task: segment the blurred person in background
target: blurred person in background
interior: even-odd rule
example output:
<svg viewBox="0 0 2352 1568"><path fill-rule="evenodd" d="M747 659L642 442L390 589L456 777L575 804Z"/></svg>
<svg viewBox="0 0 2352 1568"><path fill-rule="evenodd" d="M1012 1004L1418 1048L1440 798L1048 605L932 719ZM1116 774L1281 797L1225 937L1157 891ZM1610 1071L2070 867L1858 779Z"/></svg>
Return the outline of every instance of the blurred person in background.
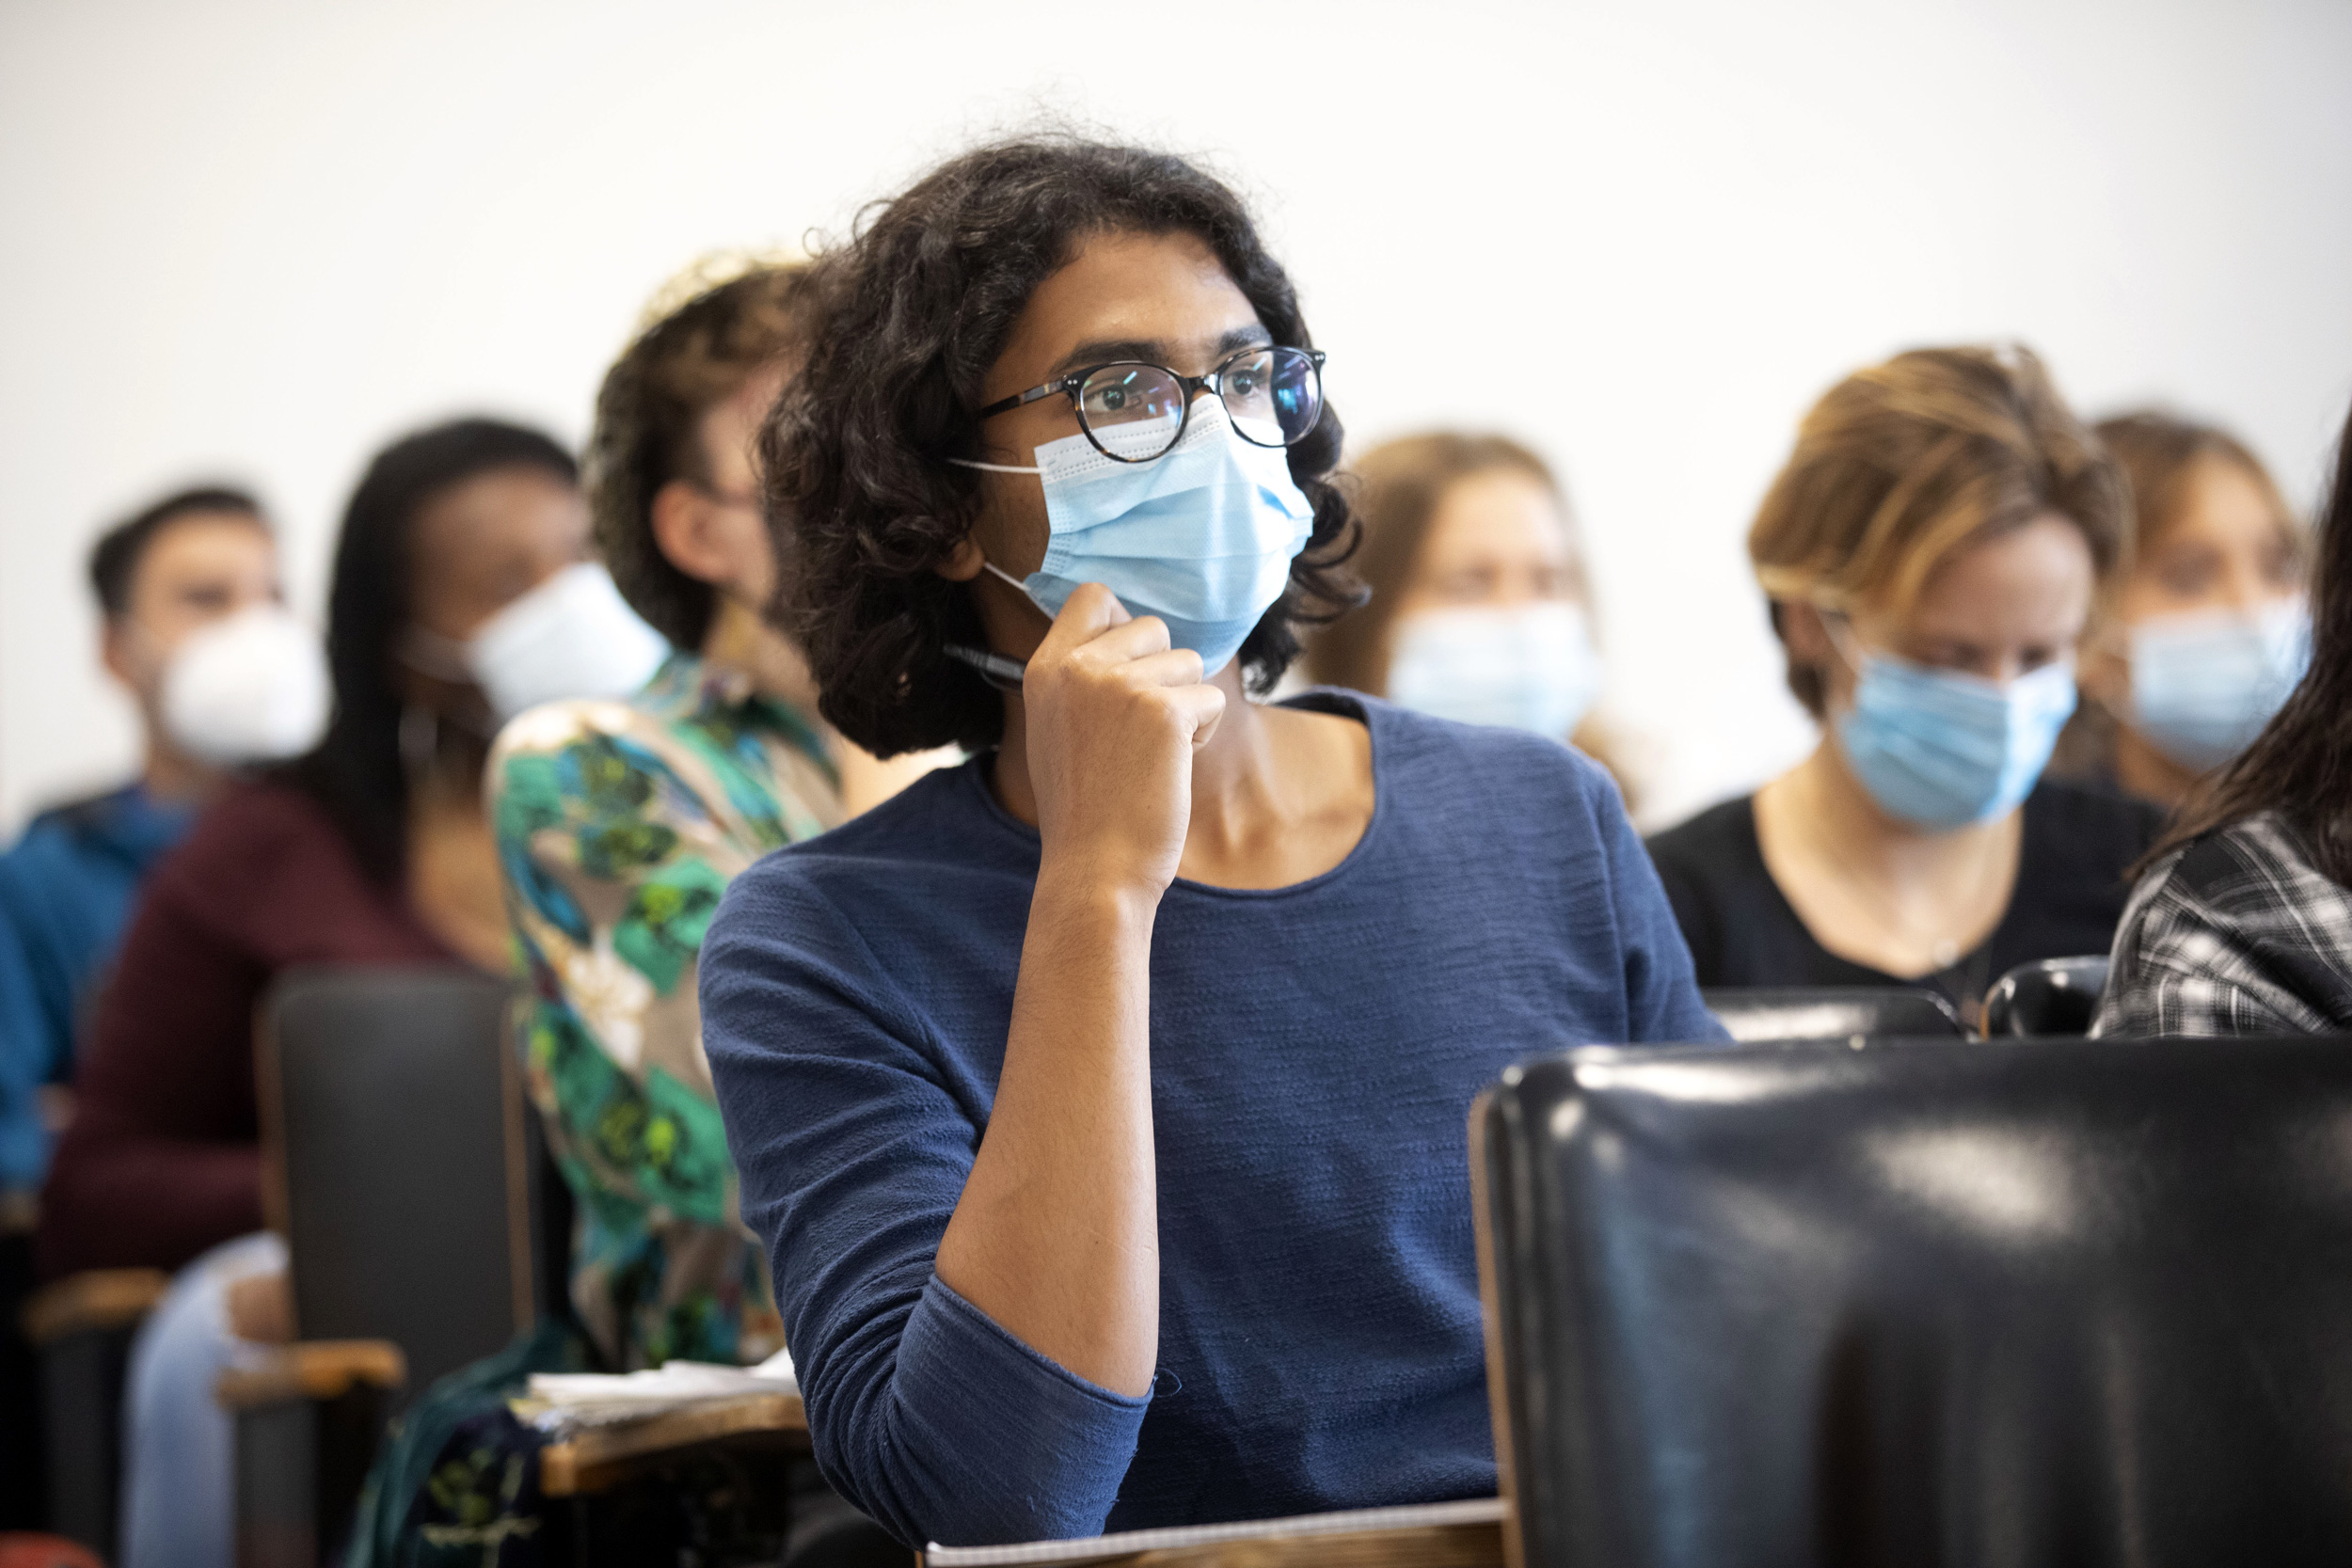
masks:
<svg viewBox="0 0 2352 1568"><path fill-rule="evenodd" d="M132 923L76 1082L80 1107L54 1164L40 1236L45 1272L136 1265L181 1271L135 1344L129 1388L121 1560L135 1568L226 1565L230 1552L230 1428L211 1391L237 1339L283 1338L289 1315L279 1239L263 1231L252 1041L257 1006L275 976L296 964L463 963L501 975L512 968L496 855L482 801L483 766L500 716L596 682L642 681L662 647L585 559L588 525L571 455L539 432L478 418L435 427L392 444L372 462L345 513L330 586L327 652L335 702L326 734L308 754L223 794L156 872Z"/></svg>
<svg viewBox="0 0 2352 1568"><path fill-rule="evenodd" d="M585 464L594 540L626 599L676 648L650 685L626 702L576 700L533 708L502 731L490 763L492 817L516 940L531 983L518 1025L528 1087L576 1203L570 1300L578 1323L546 1323L532 1339L454 1375L414 1405L373 1475L350 1566L470 1560L509 1536L536 1541L549 1525L534 1482L513 1483L513 1457L533 1472L544 1437L506 1409L533 1371L639 1370L670 1361L758 1362L784 1347L763 1253L739 1217L736 1179L704 1056L695 994L699 941L728 881L765 853L824 831L934 759L880 763L842 742L816 714L816 690L801 650L766 618L776 591L775 546L764 519L754 440L792 364L806 269L757 263L731 277L706 263L674 285L602 383ZM810 1494L795 1511L796 1547L830 1518L836 1532L856 1528L836 1501Z"/></svg>
<svg viewBox="0 0 2352 1568"><path fill-rule="evenodd" d="M2179 805L2199 780L2230 761L2258 734L2295 687L2310 656L2311 621L2305 591L2308 542L2302 526L2262 465L2243 443L2218 428L2153 411L2105 420L2095 432L2124 467L2132 491L2135 541L2130 566L2104 597L2083 653L2079 678L2085 701L2061 737L2052 775L2104 784L2171 809Z"/></svg>
<svg viewBox="0 0 2352 1568"><path fill-rule="evenodd" d="M2135 892L2112 948L2112 966L2093 1033L2109 1037L2352 1034L2352 419L2338 443L2332 495L2323 512L2311 592L2312 640L2309 670L2267 727L2186 808Z"/></svg>
<svg viewBox="0 0 2352 1568"><path fill-rule="evenodd" d="M238 764L292 754L312 742L325 718L325 676L315 637L285 611L275 539L258 501L242 489L208 484L167 496L103 533L89 555L88 577L102 617L101 659L136 704L142 754L137 777L126 785L39 814L0 861L0 1528L36 1519L43 1508L31 1397L31 1358L18 1319L33 1278L33 1230L53 1136L68 1113L75 1040L145 877Z"/></svg>
<svg viewBox="0 0 2352 1568"><path fill-rule="evenodd" d="M1302 661L1310 680L1380 695L1404 706L1467 722L1510 726L1575 743L1609 769L1629 800L1633 797L1615 744L1593 713L1603 684L1589 572L1564 493L1549 467L1526 446L1501 436L1435 433L1394 438L1356 461L1360 544L1348 564L1372 597L1311 637Z"/></svg>
<svg viewBox="0 0 2352 1568"><path fill-rule="evenodd" d="M1789 688L1824 728L1817 750L1795 769L1651 840L1650 848L1692 952L1701 985L1730 987L1917 985L1939 991L1971 1018L1994 977L2026 960L2106 952L2128 892L2127 870L2153 842L2161 814L2145 803L2042 777L2058 733L2075 707L2075 652L2097 594L2126 566L2129 496L2119 465L2068 408L2030 352L1965 348L1914 351L1846 378L1815 404L1752 527L1749 550L1787 655Z"/></svg>

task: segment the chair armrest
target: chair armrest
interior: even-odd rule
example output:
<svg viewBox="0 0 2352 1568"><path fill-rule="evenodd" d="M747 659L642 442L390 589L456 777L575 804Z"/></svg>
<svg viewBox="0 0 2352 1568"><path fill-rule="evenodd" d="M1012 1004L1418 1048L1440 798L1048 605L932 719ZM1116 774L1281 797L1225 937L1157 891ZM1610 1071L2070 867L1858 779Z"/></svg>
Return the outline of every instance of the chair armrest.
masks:
<svg viewBox="0 0 2352 1568"><path fill-rule="evenodd" d="M405 1359L398 1344L379 1339L303 1341L271 1349L258 1362L222 1371L215 1386L216 1400L225 1409L235 1412L300 1401L330 1401L360 1387L389 1391L398 1389L406 1380Z"/></svg>
<svg viewBox="0 0 2352 1568"><path fill-rule="evenodd" d="M804 1449L807 1442L806 1410L798 1393L755 1393L587 1428L541 1450L541 1491L551 1498L596 1492L696 1448L734 1441L769 1442Z"/></svg>
<svg viewBox="0 0 2352 1568"><path fill-rule="evenodd" d="M36 1292L23 1310L23 1327L33 1345L41 1347L76 1333L115 1331L135 1325L151 1310L169 1288L169 1276L158 1269L135 1268L86 1271L56 1281Z"/></svg>

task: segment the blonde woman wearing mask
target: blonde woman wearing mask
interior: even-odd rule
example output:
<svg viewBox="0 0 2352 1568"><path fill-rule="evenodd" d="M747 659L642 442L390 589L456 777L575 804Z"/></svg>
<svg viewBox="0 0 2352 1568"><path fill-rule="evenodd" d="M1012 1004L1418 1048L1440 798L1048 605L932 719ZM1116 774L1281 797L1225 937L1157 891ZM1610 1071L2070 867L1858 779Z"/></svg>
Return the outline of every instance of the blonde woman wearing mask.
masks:
<svg viewBox="0 0 2352 1568"><path fill-rule="evenodd" d="M2106 952L2128 891L2125 873L2153 842L2158 814L2144 804L2041 778L2059 732L2077 704L2074 661L2094 601L2123 567L2127 497L2119 466L2068 409L2030 352L1963 348L1915 351L1847 377L1816 404L1750 531L1750 554L1788 655L1788 686L1824 728L1814 754L1753 795L1711 809L1649 844L1705 986L1921 985L1972 1010L1994 977L2029 959Z"/></svg>

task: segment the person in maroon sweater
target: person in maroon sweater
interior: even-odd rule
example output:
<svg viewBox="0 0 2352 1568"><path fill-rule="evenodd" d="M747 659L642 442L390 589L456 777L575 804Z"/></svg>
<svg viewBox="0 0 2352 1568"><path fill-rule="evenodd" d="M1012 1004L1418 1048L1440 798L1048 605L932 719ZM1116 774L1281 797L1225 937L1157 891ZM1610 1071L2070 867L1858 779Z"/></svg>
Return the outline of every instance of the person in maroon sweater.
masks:
<svg viewBox="0 0 2352 1568"><path fill-rule="evenodd" d="M509 968L495 851L481 808L481 770L497 718L479 684L415 668L406 654L419 636L464 645L510 602L582 559L587 523L572 457L545 435L487 420L463 420L407 437L379 455L354 496L338 546L328 641L338 705L326 736L308 757L230 790L158 868L133 920L76 1076L77 1113L59 1148L43 1207L40 1257L45 1275L124 1265L177 1269L215 1244L262 1227L253 1051L256 1007L276 974L296 964L470 962L497 974Z"/></svg>
<svg viewBox="0 0 2352 1568"><path fill-rule="evenodd" d="M142 1332L132 1370L121 1563L227 1566L230 1548L229 1432L209 1390L242 1338L283 1337L283 1247L263 1233L253 1054L256 1011L274 977L294 964L467 963L501 974L510 968L498 864L482 804L481 771L499 721L516 705L583 691L568 680L596 661L581 645L616 642L612 626L580 610L588 524L572 457L544 434L489 420L467 419L406 437L375 458L347 508L333 569L327 644L337 705L326 737L307 757L230 789L157 870L132 923L78 1069L76 1117L59 1146L44 1201L39 1256L49 1275L96 1267L151 1266L182 1273Z"/></svg>

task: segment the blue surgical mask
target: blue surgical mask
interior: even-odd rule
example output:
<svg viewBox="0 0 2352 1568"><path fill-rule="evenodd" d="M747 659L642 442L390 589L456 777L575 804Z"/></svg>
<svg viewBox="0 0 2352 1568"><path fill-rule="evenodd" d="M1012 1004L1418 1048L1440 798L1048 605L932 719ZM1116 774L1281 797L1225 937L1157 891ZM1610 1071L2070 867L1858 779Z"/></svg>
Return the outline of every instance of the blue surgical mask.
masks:
<svg viewBox="0 0 2352 1568"><path fill-rule="evenodd" d="M1914 664L1883 654L1848 655L1858 677L1852 705L1832 721L1848 764L1877 803L1891 815L1922 829L1944 830L1996 818L2017 806L2036 784L2078 699L2072 661L2056 662L2005 683Z"/></svg>
<svg viewBox="0 0 2352 1568"><path fill-rule="evenodd" d="M1397 621L1387 682L1387 697L1403 706L1468 723L1518 728L1555 738L1565 738L1590 707L1600 689L1601 666L1582 611L1576 605L1551 600L1507 609L1468 608L1424 611Z"/></svg>
<svg viewBox="0 0 2352 1568"><path fill-rule="evenodd" d="M1168 625L1172 644L1199 652L1208 675L1223 670L1289 580L1291 562L1305 546L1312 528L1312 507L1291 476L1286 450L1250 444L1234 433L1221 400L1210 395L1196 402L1184 435L1166 455L1146 464L1121 463L1102 454L1082 433L1038 446L1035 467L959 462L967 467L1041 476L1051 535L1040 568L1016 583L1050 618L1084 582L1101 582L1135 615L1157 615Z"/></svg>
<svg viewBox="0 0 2352 1568"><path fill-rule="evenodd" d="M2311 623L2307 604L2296 598L2256 612L2202 612L2153 618L2133 628L2130 638L2130 724L2178 765L2201 772L2226 763L2254 739L2298 683L2311 658Z"/></svg>

